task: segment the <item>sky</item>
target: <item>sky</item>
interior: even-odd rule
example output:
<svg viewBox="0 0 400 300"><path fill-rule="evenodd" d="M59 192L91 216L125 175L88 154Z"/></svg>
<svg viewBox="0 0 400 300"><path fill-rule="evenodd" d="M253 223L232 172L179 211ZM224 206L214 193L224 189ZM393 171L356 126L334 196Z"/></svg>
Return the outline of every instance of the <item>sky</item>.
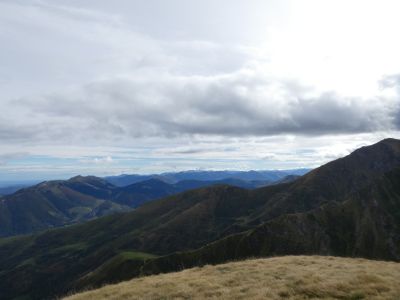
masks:
<svg viewBox="0 0 400 300"><path fill-rule="evenodd" d="M400 138L400 41L398 37L400 2L393 0L365 1L353 0L55 0L0 0L0 181L64 178L79 174L104 176L126 173L152 173L198 169L229 170L312 168L348 154L356 148L374 143L386 137Z"/></svg>

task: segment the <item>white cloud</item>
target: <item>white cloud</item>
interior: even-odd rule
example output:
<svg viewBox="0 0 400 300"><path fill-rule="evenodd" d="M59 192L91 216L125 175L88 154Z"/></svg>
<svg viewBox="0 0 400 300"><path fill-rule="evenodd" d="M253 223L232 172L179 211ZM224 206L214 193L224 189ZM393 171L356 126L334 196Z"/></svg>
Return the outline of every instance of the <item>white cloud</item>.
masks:
<svg viewBox="0 0 400 300"><path fill-rule="evenodd" d="M92 164L103 165L110 164L114 162L113 158L110 156L104 156L106 157L102 157L86 158L82 159L78 162L85 164Z"/></svg>
<svg viewBox="0 0 400 300"><path fill-rule="evenodd" d="M190 5L181 0L167 2L118 1L111 5L109 1L57 1L0 1L0 37L2 41L0 80L2 91L0 102L0 139L3 145L0 154L17 152L22 147L34 155L74 158L83 163L88 170L97 170L107 163L119 170L118 162L132 158L164 160L153 165L139 165L142 170L165 167L228 166L233 161L222 161L227 156L238 159L238 166L251 168L258 165L251 160L255 158L272 167L309 165L342 155L354 146L354 139L359 144L375 141L378 137L398 134L400 123L399 54L400 44L396 38L400 22L396 15L398 4L393 1L312 1L208 1L193 1ZM330 150L322 149L327 142L332 143ZM178 162L178 158L190 158L190 162ZM213 158L221 161L209 163ZM287 151L279 151L284 146Z"/></svg>

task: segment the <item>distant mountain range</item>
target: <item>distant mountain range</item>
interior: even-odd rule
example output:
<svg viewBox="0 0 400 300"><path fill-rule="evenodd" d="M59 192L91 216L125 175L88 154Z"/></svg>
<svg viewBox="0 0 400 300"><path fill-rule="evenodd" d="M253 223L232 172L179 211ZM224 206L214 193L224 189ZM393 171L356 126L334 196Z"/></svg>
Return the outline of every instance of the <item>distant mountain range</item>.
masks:
<svg viewBox="0 0 400 300"><path fill-rule="evenodd" d="M278 182L292 176L302 176L312 169L302 168L301 169L281 170L244 171L194 171L172 172L157 174L144 175L134 174L126 174L115 176L104 177L104 179L115 186L122 187L136 183L153 179L157 179L169 183L176 183L180 181L193 181L207 181L211 182L215 181L238 180L235 184L239 184L240 187L250 188L254 188ZM21 180L23 181L0 182L0 196L8 195L12 194L21 189L36 185L42 181L33 181ZM247 184L250 182L249 187Z"/></svg>
<svg viewBox="0 0 400 300"><path fill-rule="evenodd" d="M130 210L150 201L189 190L207 186L227 184L248 189L252 189L274 183L270 181L249 181L233 178L227 178L213 181L189 180L184 180L173 183L167 183L159 179L142 177L143 180L127 186L117 187L104 179L92 176L77 176L67 180L48 181L29 187L20 189L10 195L3 196L0 200L0 236L8 236L31 233L50 228L59 227L82 222L99 217L111 214ZM288 175L281 180L294 180L297 175ZM181 175L176 177L185 177Z"/></svg>
<svg viewBox="0 0 400 300"><path fill-rule="evenodd" d="M144 204L130 212L106 216L86 223L48 231L34 235L0 240L0 292L3 298L45 299L63 295L69 292L98 286L139 276L179 270L190 267L255 257L294 254L315 254L358 257L400 261L400 140L386 139L372 146L360 148L347 156L324 165L293 181L254 189L246 189L225 185L219 185L191 190ZM120 205L124 202L114 202Z"/></svg>
<svg viewBox="0 0 400 300"><path fill-rule="evenodd" d="M301 176L310 171L310 169L302 168L303 169L281 170L239 171L207 171L197 170L178 172L171 172L158 174L144 175L133 174L131 175L122 174L124 175L105 177L108 182L120 187L151 179L157 179L169 183L176 183L182 181L189 181L193 180L198 181L218 181L230 179L234 179L243 182L251 182L263 185L281 180L288 176L294 175Z"/></svg>

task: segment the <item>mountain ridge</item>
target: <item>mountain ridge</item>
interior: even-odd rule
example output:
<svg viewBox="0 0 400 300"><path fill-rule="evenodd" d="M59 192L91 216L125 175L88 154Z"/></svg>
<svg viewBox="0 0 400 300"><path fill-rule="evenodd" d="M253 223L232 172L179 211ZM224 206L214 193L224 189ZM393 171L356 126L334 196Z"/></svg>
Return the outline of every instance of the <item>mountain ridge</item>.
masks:
<svg viewBox="0 0 400 300"><path fill-rule="evenodd" d="M76 223L81 223L91 219L115 213L134 209L147 202L193 189L209 186L227 184L251 189L271 183L260 181L243 181L238 179L230 178L214 181L185 180L171 184L156 178L152 178L123 187L117 187L102 178L91 176L83 176L79 175L66 180L60 180L44 181L33 186L23 188L10 195L3 196L0 201L0 236L9 236L36 232L54 227L61 227Z"/></svg>
<svg viewBox="0 0 400 300"><path fill-rule="evenodd" d="M257 171L253 170L247 171L230 171L228 170L222 171L192 170L177 172L168 172L157 174L144 175L134 174L124 174L116 176L109 176L104 178L115 185L120 187L129 185L135 183L153 178L161 180L167 183L173 184L184 180L215 181L224 180L228 178L232 178L244 181L259 181L269 183L278 181L289 175L296 175L300 176L305 174L311 170L309 169L291 169L287 170L261 170Z"/></svg>

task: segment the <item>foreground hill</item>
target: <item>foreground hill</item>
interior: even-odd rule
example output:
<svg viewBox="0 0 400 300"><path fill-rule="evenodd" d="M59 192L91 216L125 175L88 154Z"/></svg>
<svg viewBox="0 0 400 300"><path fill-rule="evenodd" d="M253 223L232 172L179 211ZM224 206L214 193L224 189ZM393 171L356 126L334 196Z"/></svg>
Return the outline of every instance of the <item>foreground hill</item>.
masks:
<svg viewBox="0 0 400 300"><path fill-rule="evenodd" d="M227 186L216 186L190 191L146 204L132 212L105 217L80 225L50 231L37 235L0 241L0 290L5 299L20 297L39 299L50 298L74 290L97 286L142 275L174 271L189 267L257 256L297 254L318 254L344 256L358 256L379 259L400 260L400 170L400 140L388 139L374 145L358 149L348 156L325 165L292 182L251 190Z"/></svg>
<svg viewBox="0 0 400 300"><path fill-rule="evenodd" d="M110 299L210 299L307 299L311 298L324 299L400 299L400 287L398 283L400 276L400 264L392 262L372 261L363 259L315 256L288 256L265 259L257 259L212 266L208 265L201 268L190 269L175 273L140 278L114 285L107 286L91 291L65 298L65 300Z"/></svg>

